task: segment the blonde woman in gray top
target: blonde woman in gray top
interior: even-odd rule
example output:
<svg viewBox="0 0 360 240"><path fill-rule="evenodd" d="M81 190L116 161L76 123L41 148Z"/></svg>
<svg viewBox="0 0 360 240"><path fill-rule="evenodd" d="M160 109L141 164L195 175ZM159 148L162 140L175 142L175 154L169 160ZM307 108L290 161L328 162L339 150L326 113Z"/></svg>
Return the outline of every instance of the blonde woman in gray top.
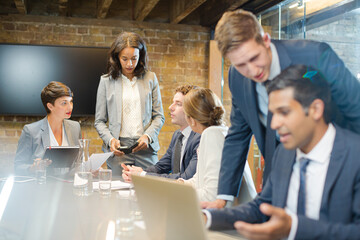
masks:
<svg viewBox="0 0 360 240"><path fill-rule="evenodd" d="M155 73L148 71L147 66L147 52L145 43L138 34L130 32L122 32L115 40L110 48L107 69L107 73L101 77L98 89L97 96L95 119L95 127L99 135L103 141L103 148L104 152L113 151L115 156L109 159L107 162L108 167L112 169L115 175L121 175L121 163L124 163L141 167L146 168L156 163L157 159L157 152L160 147L158 141L158 135L165 120L163 112L162 103L158 80ZM126 155L118 149L121 146L131 146L138 142L138 146L132 150L132 153Z"/></svg>

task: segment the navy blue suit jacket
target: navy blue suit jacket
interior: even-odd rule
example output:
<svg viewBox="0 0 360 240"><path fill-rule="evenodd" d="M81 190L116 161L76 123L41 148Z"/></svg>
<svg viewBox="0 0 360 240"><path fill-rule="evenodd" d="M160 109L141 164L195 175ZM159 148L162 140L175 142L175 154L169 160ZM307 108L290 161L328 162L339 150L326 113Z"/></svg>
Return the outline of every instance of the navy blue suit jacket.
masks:
<svg viewBox="0 0 360 240"><path fill-rule="evenodd" d="M238 194L251 137L253 133L265 160L265 169L263 179L264 184L271 170L271 159L276 147L276 136L274 130L264 128L259 119L256 86L255 82L241 75L235 68L231 67L229 71L229 87L232 94L231 126L225 141L223 152L219 179L218 194L223 194L235 196ZM333 109L333 120L340 126L351 130L360 134L360 83L349 71L344 65L342 61L330 47L329 45L325 43L306 40L273 40L279 56L281 71L291 65L300 64L312 66L320 70L330 84L334 104ZM267 126L270 126L272 116L269 112Z"/></svg>
<svg viewBox="0 0 360 240"><path fill-rule="evenodd" d="M180 173L171 174L173 167L173 156L174 152L173 150L178 134L180 130L176 130L173 135L169 146L165 154L155 165L151 166L146 169L147 175L150 175L170 178L175 179L179 178L188 179L192 178L196 171L197 161L197 150L200 140L201 135L192 131L191 132L187 141L184 151L183 158L181 164Z"/></svg>
<svg viewBox="0 0 360 240"><path fill-rule="evenodd" d="M336 135L326 177L320 208L319 220L313 220L302 216L298 216L298 227L295 239L360 239L360 160L359 162L360 150L359 146L360 140L360 136L336 126ZM220 210L211 210L212 220L212 224L211 228L218 229L233 228L233 223L239 220L251 223L259 223L267 221L269 218L260 212L259 207L260 203L268 203L283 209L286 205L289 184L293 166L296 158L296 150L286 150L281 144L275 152L273 160L273 167L266 185L261 193L251 202L231 208Z"/></svg>

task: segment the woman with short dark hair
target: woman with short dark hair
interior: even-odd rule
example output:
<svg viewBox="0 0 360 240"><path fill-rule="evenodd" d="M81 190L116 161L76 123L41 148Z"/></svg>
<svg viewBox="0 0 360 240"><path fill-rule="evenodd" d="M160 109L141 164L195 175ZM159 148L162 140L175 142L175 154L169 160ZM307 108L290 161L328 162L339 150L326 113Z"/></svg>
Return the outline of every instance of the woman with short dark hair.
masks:
<svg viewBox="0 0 360 240"><path fill-rule="evenodd" d="M103 148L104 152L113 151L115 156L108 159L107 164L112 170L114 175L121 175L121 163L138 166L144 169L156 163L157 159L157 152L160 148L158 140L158 135L165 120L163 112L162 103L159 85L156 75L147 69L147 52L145 42L138 34L130 32L123 32L116 38L111 47L109 53L107 69L107 73L101 77L97 93L95 120L95 127L99 135L103 141ZM138 145L130 153L126 154L118 148L121 146L132 146L137 143Z"/></svg>
<svg viewBox="0 0 360 240"><path fill-rule="evenodd" d="M73 94L70 88L61 82L52 81L45 87L43 89L41 93L41 99L47 113L47 116L41 120L24 126L19 141L14 163L15 170L16 174L31 174L34 170L34 160L43 157L46 148L50 146L74 146L78 145L78 141L81 137L80 123L70 120L70 119L73 108Z"/></svg>

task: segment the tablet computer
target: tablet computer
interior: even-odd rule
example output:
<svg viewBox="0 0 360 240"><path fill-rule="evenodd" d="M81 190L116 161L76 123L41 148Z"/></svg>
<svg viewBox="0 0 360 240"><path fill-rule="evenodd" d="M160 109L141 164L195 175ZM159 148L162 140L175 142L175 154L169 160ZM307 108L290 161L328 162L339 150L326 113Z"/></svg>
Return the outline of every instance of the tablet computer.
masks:
<svg viewBox="0 0 360 240"><path fill-rule="evenodd" d="M54 168L71 168L72 165L78 156L79 150L79 146L65 146L67 147L61 146L52 147L47 147L47 148L44 154L43 159L47 158L53 162L49 165L49 167Z"/></svg>

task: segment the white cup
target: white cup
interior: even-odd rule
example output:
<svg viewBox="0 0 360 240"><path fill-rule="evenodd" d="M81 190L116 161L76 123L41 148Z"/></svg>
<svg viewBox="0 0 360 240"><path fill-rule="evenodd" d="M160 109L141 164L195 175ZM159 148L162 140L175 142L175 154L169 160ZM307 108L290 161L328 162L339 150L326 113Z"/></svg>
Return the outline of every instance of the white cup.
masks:
<svg viewBox="0 0 360 240"><path fill-rule="evenodd" d="M101 169L100 168L98 178L99 176L99 192L101 196L107 197L111 195L111 186L112 174L112 170L110 169Z"/></svg>

